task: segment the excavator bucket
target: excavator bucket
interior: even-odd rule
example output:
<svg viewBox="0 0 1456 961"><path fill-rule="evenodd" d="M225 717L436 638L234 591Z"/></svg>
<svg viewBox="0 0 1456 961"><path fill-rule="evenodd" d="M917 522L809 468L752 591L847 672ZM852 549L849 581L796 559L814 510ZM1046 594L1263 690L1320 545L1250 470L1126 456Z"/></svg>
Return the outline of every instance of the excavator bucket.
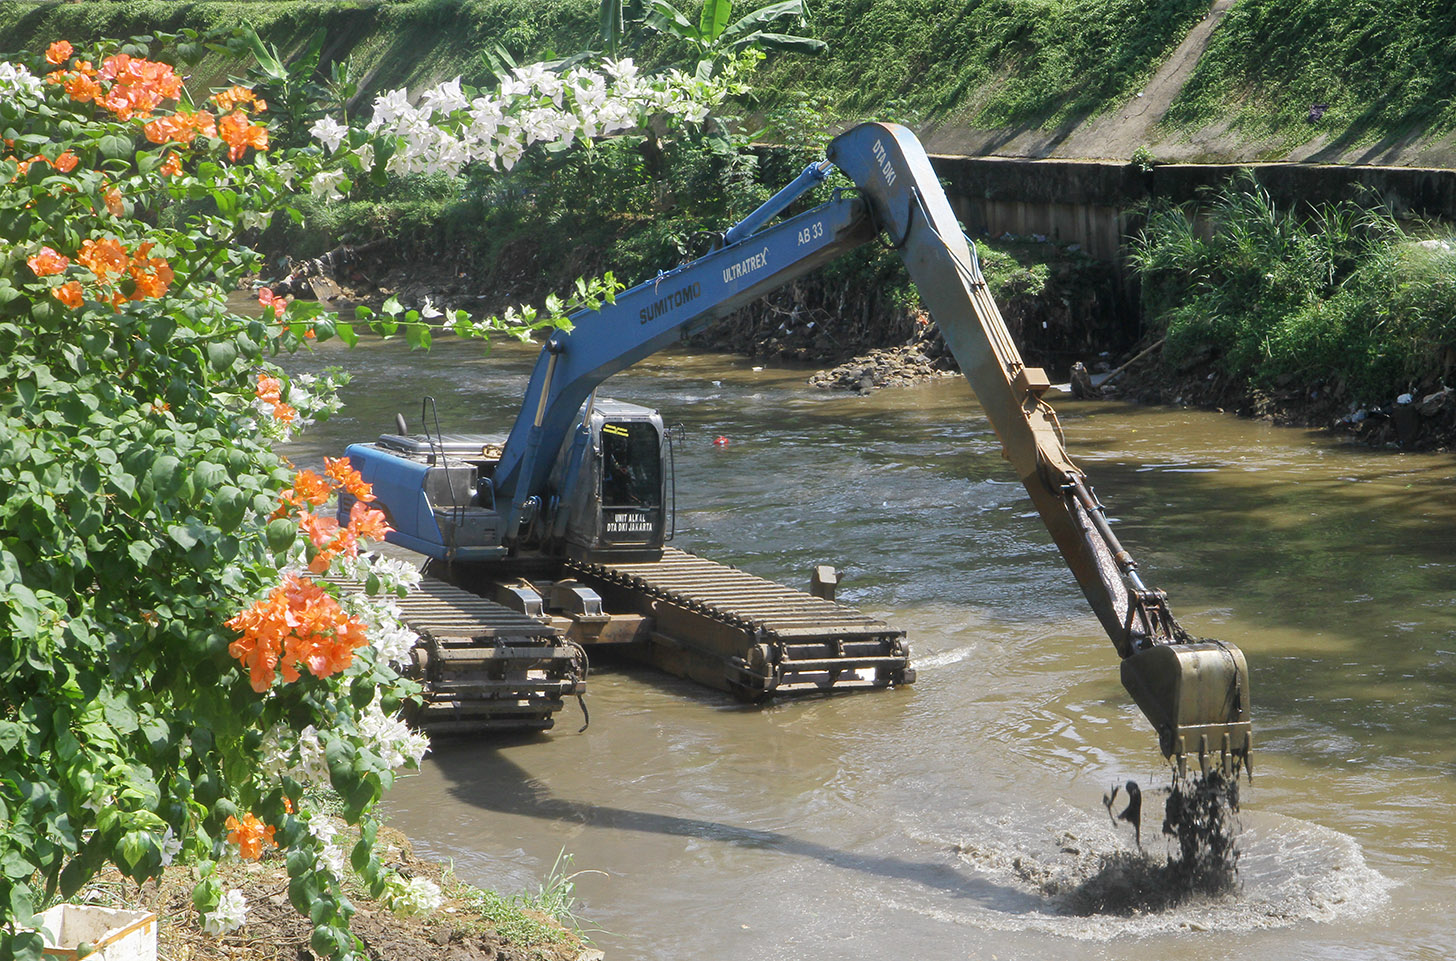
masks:
<svg viewBox="0 0 1456 961"><path fill-rule="evenodd" d="M1180 775L1186 776L1190 755L1204 775L1214 768L1233 778L1241 765L1251 773L1252 730L1249 712L1249 680L1245 657L1239 647L1227 642L1204 640L1190 643L1157 644L1122 660L1121 682L1159 733L1161 750L1177 767Z"/></svg>

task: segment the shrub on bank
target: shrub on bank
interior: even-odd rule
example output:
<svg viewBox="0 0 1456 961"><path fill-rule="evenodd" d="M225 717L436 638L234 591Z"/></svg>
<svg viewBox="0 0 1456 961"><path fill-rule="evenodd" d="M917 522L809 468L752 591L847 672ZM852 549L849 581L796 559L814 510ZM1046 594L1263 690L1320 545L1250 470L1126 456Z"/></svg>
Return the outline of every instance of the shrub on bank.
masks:
<svg viewBox="0 0 1456 961"><path fill-rule="evenodd" d="M1153 213L1135 243L1133 262L1141 277L1146 323L1166 333L1165 359L1177 368L1208 360L1239 381L1260 389L1288 384L1326 384L1356 402L1386 402L1402 392L1434 386L1451 367L1449 352L1456 347L1456 249L1441 241L1416 242L1383 207L1346 201L1298 210L1279 210L1252 174L1245 172L1226 183L1207 204L1194 208L1164 208Z"/></svg>
<svg viewBox="0 0 1456 961"><path fill-rule="evenodd" d="M309 303L288 303L264 287L250 310L228 300L260 259L242 240L277 216L303 216L289 202L299 192L340 199L355 178L377 174L456 174L468 163L495 167L679 114L700 117L722 96L713 85L680 75L647 76L626 60L557 74L530 64L487 91L442 82L411 105L403 89L379 98L367 128L321 116L308 130L314 142L289 149L270 139L270 106L250 85L184 90L184 50L259 48L257 37L239 28L210 36L157 34L78 47L64 40L0 66L0 826L0 960L43 956L35 913L49 901L72 897L109 864L140 885L177 859L197 868L193 902L214 934L246 923L246 901L218 881L217 859L283 856L289 902L311 922L313 952L342 959L359 954L343 877L354 872L377 898L401 883L376 855L373 808L400 765L418 762L425 745L396 712L418 688L397 673L415 640L381 596L418 574L360 550L388 530L368 488L345 458L325 460L323 473L293 467L271 445L334 407L335 378L286 377L272 357L336 335L352 343L355 327ZM460 311L447 317L453 334L519 333L559 323L569 308L594 306L613 293L609 280L577 283L573 305L551 297L545 310L477 320ZM375 330L428 346L432 329L414 312L374 320ZM322 787L336 795L359 840L346 851L316 800ZM334 518L329 499L341 490L356 500L347 520ZM370 597L344 593L330 575L361 581Z"/></svg>

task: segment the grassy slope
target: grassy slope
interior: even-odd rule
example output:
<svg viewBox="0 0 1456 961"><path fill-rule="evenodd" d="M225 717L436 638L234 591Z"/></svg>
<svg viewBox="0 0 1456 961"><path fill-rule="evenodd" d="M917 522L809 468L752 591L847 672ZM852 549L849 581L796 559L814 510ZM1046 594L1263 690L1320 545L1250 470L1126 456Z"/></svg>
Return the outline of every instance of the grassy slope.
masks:
<svg viewBox="0 0 1456 961"><path fill-rule="evenodd" d="M759 80L761 110L819 100L826 120L874 115L1011 130L1056 127L1115 108L1132 96L1209 8L1210 0L814 0L812 32L830 43L828 54L815 58L789 56L770 61ZM1172 135L1230 121L1236 138L1256 143L1265 157L1325 134L1336 149L1409 136L1439 136L1456 128L1456 8L1448 0L1239 0L1214 34L1207 52L1168 115ZM77 3L0 1L0 47L41 48L55 38L83 39L168 29L251 22L269 39L287 48L322 26L330 31L330 57L351 56L367 77L365 93L463 75L467 82L483 77L480 51L499 43L519 58L569 53L595 44L597 0L474 0L161 2L157 0ZM1330 107L1317 126L1307 120L1311 104ZM762 4L740 0L736 14ZM216 81L203 64L199 81Z"/></svg>
<svg viewBox="0 0 1456 961"><path fill-rule="evenodd" d="M829 53L814 60L784 59L764 71L765 100L770 103L790 98L799 83L822 93L832 105L852 114L873 113L888 101L901 101L908 114L935 123L954 117L982 126L1050 126L1071 117L1099 112L1129 98L1207 9L1207 0L819 0L814 5L814 33L829 42Z"/></svg>
<svg viewBox="0 0 1456 961"><path fill-rule="evenodd" d="M1229 119L1245 134L1292 146L1310 137L1309 107L1318 103L1329 107L1316 129L1328 132L1337 148L1412 135L1435 136L1456 130L1456 5L1447 0L1241 0L1228 14L1166 120L1184 130Z"/></svg>
<svg viewBox="0 0 1456 961"><path fill-rule="evenodd" d="M408 0L399 3L374 0L324 0L222 0L180 3L145 0L99 3L32 2L11 0L0 5L0 48L40 50L53 40L63 38L73 42L192 27L199 30L251 23L265 39L286 51L300 47L320 27L328 31L323 64L351 57L355 75L363 77L362 95L400 87L427 84L461 75L467 83L481 81L487 73L480 54L500 42L516 56L549 57L557 48L570 53L592 42L596 31L595 4L586 0ZM205 61L194 73L203 84L221 82L223 66Z"/></svg>

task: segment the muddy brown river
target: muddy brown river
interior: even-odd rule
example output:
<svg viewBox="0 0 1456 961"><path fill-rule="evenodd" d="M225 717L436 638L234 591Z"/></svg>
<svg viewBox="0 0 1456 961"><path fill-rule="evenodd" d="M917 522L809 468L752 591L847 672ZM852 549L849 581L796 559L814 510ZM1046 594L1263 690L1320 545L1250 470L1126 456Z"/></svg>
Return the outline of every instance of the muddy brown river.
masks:
<svg viewBox="0 0 1456 961"><path fill-rule="evenodd" d="M1131 777L1150 795L1144 842L1161 855L1157 813L1168 782L1152 731L1119 686L1116 656L1045 533L962 379L856 397L807 388L807 370L756 369L739 357L661 354L609 382L603 394L658 407L683 432L677 446L677 546L802 588L814 563L836 563L845 574L840 598L908 631L920 678L906 689L750 706L646 669L598 664L590 680L588 731L572 704L551 733L524 739L439 741L420 774L402 779L386 799L387 816L426 855L452 862L460 877L508 893L538 888L562 852L570 856L580 917L610 961L705 959L1446 959L1456 952L1456 457L1354 449L1317 435L1209 413L1050 398L1122 541L1191 632L1235 641L1248 656L1255 709L1256 774L1243 790L1238 893L1148 915L1075 917L1057 895L1096 871L1102 857L1134 847L1130 829L1114 830L1101 795ZM300 463L390 428L396 408L416 423L421 394L434 395L444 430L507 430L535 353L502 344L487 358L476 347L443 341L427 356L379 342L348 351L328 345L293 368L340 364L355 372L346 410L295 446Z"/></svg>

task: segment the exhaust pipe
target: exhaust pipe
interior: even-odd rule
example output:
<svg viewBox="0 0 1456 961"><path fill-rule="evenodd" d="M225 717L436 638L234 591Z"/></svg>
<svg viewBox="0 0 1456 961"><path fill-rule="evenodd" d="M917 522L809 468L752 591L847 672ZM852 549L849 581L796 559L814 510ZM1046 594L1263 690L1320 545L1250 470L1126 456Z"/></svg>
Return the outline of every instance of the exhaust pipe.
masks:
<svg viewBox="0 0 1456 961"><path fill-rule="evenodd" d="M1180 776L1187 777L1189 755L1197 759L1198 768L1205 776L1212 768L1233 779L1241 766L1252 776L1252 732L1248 672L1244 654L1235 644L1213 640L1201 640L1196 642L1155 644L1124 659L1121 664L1121 682L1158 733L1163 756L1176 766Z"/></svg>

